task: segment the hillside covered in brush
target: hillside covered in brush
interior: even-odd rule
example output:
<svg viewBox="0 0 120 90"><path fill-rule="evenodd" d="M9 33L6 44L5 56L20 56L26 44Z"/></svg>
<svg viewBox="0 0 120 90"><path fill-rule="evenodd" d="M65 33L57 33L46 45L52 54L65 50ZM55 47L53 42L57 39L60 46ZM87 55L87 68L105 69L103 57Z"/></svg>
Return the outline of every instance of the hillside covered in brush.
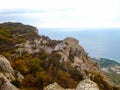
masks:
<svg viewBox="0 0 120 90"><path fill-rule="evenodd" d="M45 87L50 84L55 83L54 85L60 84L58 86L63 88L59 90L64 90L66 88L70 88L76 90L87 90L87 89L82 89L83 87L82 86L86 87L90 86L94 85L96 89L95 90L120 90L120 89L107 78L99 67L98 63L93 61L88 55L83 48L79 45L79 41L71 37L67 37L63 40L59 41L55 40L52 40L48 37L39 35L38 32L37 28L32 26L26 25L24 25L20 23L12 23L10 22L6 23L0 24L0 54L8 59L11 65L11 66L15 72L19 72L24 78L23 80L19 79L16 73L12 74L15 78L15 79L10 80L10 83L18 88L18 89L23 90L49 90L51 89L46 89ZM11 77L4 74L0 68L1 71L7 79ZM58 90L59 89L52 89L54 90ZM90 85L89 84L90 82L92 84ZM88 90L93 90L92 89ZM88 85L87 84L88 81Z"/></svg>

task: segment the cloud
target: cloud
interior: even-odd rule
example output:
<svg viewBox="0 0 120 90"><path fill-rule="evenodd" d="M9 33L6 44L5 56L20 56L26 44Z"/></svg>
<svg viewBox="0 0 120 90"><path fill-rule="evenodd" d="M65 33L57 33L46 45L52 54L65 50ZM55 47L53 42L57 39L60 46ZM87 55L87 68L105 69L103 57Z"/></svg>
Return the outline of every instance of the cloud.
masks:
<svg viewBox="0 0 120 90"><path fill-rule="evenodd" d="M22 21L23 23L32 24L40 28L120 28L120 8L119 4L120 4L119 0L4 0L0 1L0 20L1 22L8 21L15 21L20 22Z"/></svg>

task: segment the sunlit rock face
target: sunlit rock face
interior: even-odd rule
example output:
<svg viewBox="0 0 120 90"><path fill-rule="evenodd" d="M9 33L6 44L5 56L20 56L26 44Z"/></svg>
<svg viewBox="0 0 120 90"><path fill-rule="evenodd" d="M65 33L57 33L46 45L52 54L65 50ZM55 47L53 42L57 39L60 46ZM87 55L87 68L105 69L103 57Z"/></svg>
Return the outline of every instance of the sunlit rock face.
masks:
<svg viewBox="0 0 120 90"><path fill-rule="evenodd" d="M56 83L52 83L54 84L51 84L45 87L43 90L66 90L60 86Z"/></svg>
<svg viewBox="0 0 120 90"><path fill-rule="evenodd" d="M4 56L0 55L0 90L18 90L15 86L10 83L10 82L15 80L15 73L13 69L10 64L10 63ZM20 76L20 75L23 76L21 74L17 75ZM19 79L23 80L20 78L19 78Z"/></svg>
<svg viewBox="0 0 120 90"><path fill-rule="evenodd" d="M7 72L13 74L14 72L14 71L11 66L10 63L4 56L0 55L0 71L3 72Z"/></svg>
<svg viewBox="0 0 120 90"><path fill-rule="evenodd" d="M1 73L0 74L0 90L18 90L15 86L11 84L9 80Z"/></svg>
<svg viewBox="0 0 120 90"><path fill-rule="evenodd" d="M75 90L99 90L98 85L94 82L88 79L84 80L80 82Z"/></svg>

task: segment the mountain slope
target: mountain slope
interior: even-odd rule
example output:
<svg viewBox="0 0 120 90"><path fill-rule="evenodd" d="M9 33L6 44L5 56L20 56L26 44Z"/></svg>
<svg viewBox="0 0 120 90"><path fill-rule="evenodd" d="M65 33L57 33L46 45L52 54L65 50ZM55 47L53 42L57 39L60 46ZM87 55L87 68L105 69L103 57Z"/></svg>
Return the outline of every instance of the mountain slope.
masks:
<svg viewBox="0 0 120 90"><path fill-rule="evenodd" d="M25 77L21 84L21 88L25 88L24 89L28 88L34 90L41 90L46 86L52 83L56 82L61 86L64 88L74 88L78 85L80 81L87 79L89 79L97 84L100 90L119 90L104 74L100 69L98 64L97 63L92 61L92 60L87 54L83 48L79 45L79 41L73 38L69 37L68 37L61 41L51 40L49 37L43 36L38 35L37 30L34 26L24 25L20 23L9 23L11 22L7 23L0 24L0 50L0 54L1 54L8 58L11 63L12 67L17 71L21 72L21 74ZM17 87L18 81L14 83Z"/></svg>

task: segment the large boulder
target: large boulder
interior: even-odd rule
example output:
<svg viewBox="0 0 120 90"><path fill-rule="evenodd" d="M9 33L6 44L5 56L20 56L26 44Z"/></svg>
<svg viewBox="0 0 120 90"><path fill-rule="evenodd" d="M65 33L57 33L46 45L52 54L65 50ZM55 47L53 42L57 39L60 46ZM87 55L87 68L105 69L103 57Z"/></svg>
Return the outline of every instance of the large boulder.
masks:
<svg viewBox="0 0 120 90"><path fill-rule="evenodd" d="M10 64L10 63L4 56L0 55L0 90L18 90L15 86L10 83L10 82L15 80L16 79L14 70L13 69ZM20 75L18 75L19 77L20 79Z"/></svg>
<svg viewBox="0 0 120 90"><path fill-rule="evenodd" d="M60 86L55 82L55 83L49 85L44 88L43 90L66 90Z"/></svg>
<svg viewBox="0 0 120 90"><path fill-rule="evenodd" d="M20 90L18 89L13 85L9 82L4 83L1 87L0 90Z"/></svg>
<svg viewBox="0 0 120 90"><path fill-rule="evenodd" d="M18 90L15 86L11 84L9 80L1 73L0 74L0 90Z"/></svg>
<svg viewBox="0 0 120 90"><path fill-rule="evenodd" d="M14 72L13 68L11 67L10 63L4 56L0 55L0 72L5 72L13 74Z"/></svg>
<svg viewBox="0 0 120 90"><path fill-rule="evenodd" d="M98 85L94 82L89 79L84 79L86 80L81 81L78 85L75 90L99 90Z"/></svg>

